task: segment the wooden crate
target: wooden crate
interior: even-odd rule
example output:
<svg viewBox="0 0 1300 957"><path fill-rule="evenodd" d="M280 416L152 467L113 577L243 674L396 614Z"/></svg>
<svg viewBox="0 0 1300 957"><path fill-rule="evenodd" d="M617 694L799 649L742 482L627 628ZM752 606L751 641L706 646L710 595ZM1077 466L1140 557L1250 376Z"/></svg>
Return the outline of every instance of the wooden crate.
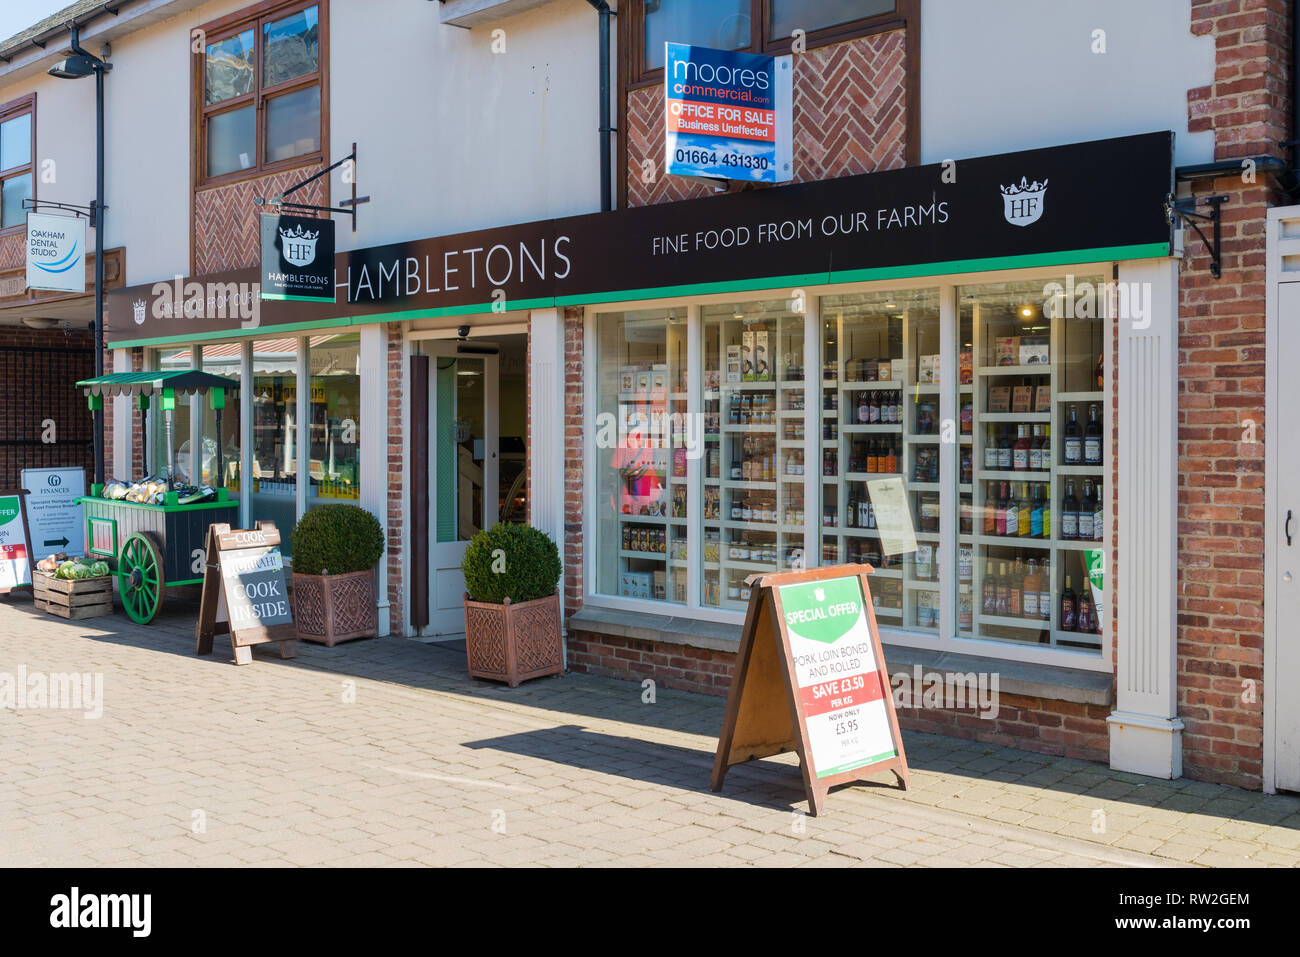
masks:
<svg viewBox="0 0 1300 957"><path fill-rule="evenodd" d="M38 570L33 576L33 594L35 605L43 611L66 619L77 620L112 614L114 610L112 576L107 576L91 579L73 580L59 579Z"/></svg>

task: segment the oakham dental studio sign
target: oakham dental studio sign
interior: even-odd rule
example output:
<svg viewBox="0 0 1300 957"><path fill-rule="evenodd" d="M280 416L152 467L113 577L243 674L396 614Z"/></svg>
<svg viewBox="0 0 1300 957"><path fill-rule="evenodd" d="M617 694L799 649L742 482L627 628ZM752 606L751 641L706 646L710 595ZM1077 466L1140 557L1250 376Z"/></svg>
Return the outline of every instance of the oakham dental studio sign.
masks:
<svg viewBox="0 0 1300 957"><path fill-rule="evenodd" d="M225 301L212 291L254 288L263 278L256 269L221 273L179 283L169 281L123 289L110 294L107 339L118 346L290 323L375 321L620 302L744 289L782 289L889 278L1170 256L1173 233L1163 205L1173 187L1173 133L1160 132L634 208L496 228L326 255L318 236L314 262L332 262L331 282L338 301L267 301L251 323L232 309L204 310L203 301ZM177 309L172 301L182 287L198 308ZM273 236L262 251L280 255Z"/></svg>
<svg viewBox="0 0 1300 957"><path fill-rule="evenodd" d="M54 215L29 212L27 216L26 245L26 284L28 289L80 293L86 290L85 262L86 221L80 217Z"/></svg>

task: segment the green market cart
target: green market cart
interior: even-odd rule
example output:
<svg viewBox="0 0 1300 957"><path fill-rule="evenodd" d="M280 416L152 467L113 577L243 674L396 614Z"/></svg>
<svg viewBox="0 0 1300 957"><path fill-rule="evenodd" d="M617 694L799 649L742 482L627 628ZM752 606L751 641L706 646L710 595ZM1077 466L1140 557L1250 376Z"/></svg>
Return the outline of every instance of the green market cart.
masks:
<svg viewBox="0 0 1300 957"><path fill-rule="evenodd" d="M129 372L104 375L78 382L92 410L103 409L104 396L132 396L141 415L142 434L147 436L147 415L155 396L163 414L168 455L164 501L155 505L102 498L104 485L92 485L91 494L78 500L85 512L87 553L105 559L118 577L120 598L129 617L140 624L150 623L161 609L164 587L202 583L207 530L214 523L238 524L238 502L231 500L225 486L214 486L216 500L187 504L179 503L174 481L173 417L177 396L207 395L216 416L217 446L216 476L224 476L221 442L221 420L227 390L239 388L236 380L194 370L169 372ZM191 450L191 461L197 461L201 451ZM146 439L145 474L149 474Z"/></svg>

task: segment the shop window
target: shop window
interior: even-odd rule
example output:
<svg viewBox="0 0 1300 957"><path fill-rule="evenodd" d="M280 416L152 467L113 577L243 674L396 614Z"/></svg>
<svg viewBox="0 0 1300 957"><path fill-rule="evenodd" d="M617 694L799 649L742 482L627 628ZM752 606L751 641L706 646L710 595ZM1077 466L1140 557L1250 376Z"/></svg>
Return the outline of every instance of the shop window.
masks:
<svg viewBox="0 0 1300 957"><path fill-rule="evenodd" d="M688 525L687 338L685 308L605 314L596 317L597 360L593 512L596 540L593 555L596 591L605 595L683 603L687 600Z"/></svg>
<svg viewBox="0 0 1300 957"><path fill-rule="evenodd" d="M750 595L744 580L751 574L804 566L806 443L804 432L804 318L789 311L790 302L781 300L705 306L701 311L703 334L703 432L705 437L700 499L703 512L700 601L703 606L744 612Z"/></svg>
<svg viewBox="0 0 1300 957"><path fill-rule="evenodd" d="M223 181L322 159L324 135L323 91L327 89L325 25L327 14L324 3L302 4L283 3L254 17L228 17L202 28L206 41L195 81L199 102L198 159L200 181Z"/></svg>
<svg viewBox="0 0 1300 957"><path fill-rule="evenodd" d="M355 502L359 498L361 401L360 356L360 336L355 334L313 338L309 353L311 372L310 437L309 479L307 507L342 501Z"/></svg>
<svg viewBox="0 0 1300 957"><path fill-rule="evenodd" d="M252 521L272 520L282 532L282 549L287 556L291 551L291 537L284 532L292 529L297 519L297 488L300 435L297 402L299 340L293 338L262 340L253 342L252 421L252 465L250 514Z"/></svg>
<svg viewBox="0 0 1300 957"><path fill-rule="evenodd" d="M201 408L204 443L201 476L202 483L212 486L225 485L232 498L239 499L242 490L241 461L241 384L227 390L219 433L216 424L216 414L207 398L203 399ZM241 382L241 358L244 344L239 342L203 346L201 352L201 367L204 372ZM217 443L221 449L221 473L217 471Z"/></svg>
<svg viewBox="0 0 1300 957"><path fill-rule="evenodd" d="M960 561L962 570L956 619L960 636L1075 649L1099 650L1106 528L1105 398L1103 376L1106 328L1094 300L1065 301L1064 289L1101 289L1102 277L1073 277L1056 282L1032 281L964 287L958 290L958 345L964 402L969 405L973 466L962 459Z"/></svg>
<svg viewBox="0 0 1300 957"><path fill-rule="evenodd" d="M177 396L172 418L171 449L174 453L175 481L184 484L190 483L191 414L194 403L192 397ZM160 402L161 396L150 395L150 403L147 413L150 450L147 463L147 472L150 477L166 475L169 462L167 434L164 415ZM186 347L158 350L151 358L154 369L167 372L190 370L195 368L194 349ZM139 412L133 404L132 415L138 417ZM131 481L144 476L132 476L127 480Z"/></svg>
<svg viewBox="0 0 1300 957"><path fill-rule="evenodd" d="M35 95L30 95L0 106L0 230L25 226L26 214L23 201L34 197L33 156L33 137L35 106Z"/></svg>
<svg viewBox="0 0 1300 957"><path fill-rule="evenodd" d="M903 26L905 10L911 9L915 0L634 0L631 4L630 80L634 84L661 81L666 42L678 42L718 49L770 53L788 53L795 30L802 30L809 47Z"/></svg>
<svg viewBox="0 0 1300 957"><path fill-rule="evenodd" d="M939 471L940 433L938 365L941 345L937 289L835 295L820 300L823 348L820 396L822 501L820 519L822 564L869 562L876 570L869 581L879 621L912 630L937 633L941 571L940 536L948 518L942 514Z"/></svg>

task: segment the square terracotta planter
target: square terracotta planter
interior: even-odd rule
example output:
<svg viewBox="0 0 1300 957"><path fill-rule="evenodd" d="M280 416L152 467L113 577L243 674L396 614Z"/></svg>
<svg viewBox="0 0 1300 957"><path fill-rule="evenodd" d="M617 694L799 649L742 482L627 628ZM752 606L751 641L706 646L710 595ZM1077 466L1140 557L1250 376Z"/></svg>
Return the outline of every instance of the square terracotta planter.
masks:
<svg viewBox="0 0 1300 957"><path fill-rule="evenodd" d="M558 594L527 602L499 604L464 600L468 673L473 677L506 682L515 688L521 681L562 672L564 668L559 598Z"/></svg>
<svg viewBox="0 0 1300 957"><path fill-rule="evenodd" d="M377 602L373 572L369 570L353 573L319 576L294 573L292 577L294 618L299 638L332 646L338 642L357 638L378 636Z"/></svg>

